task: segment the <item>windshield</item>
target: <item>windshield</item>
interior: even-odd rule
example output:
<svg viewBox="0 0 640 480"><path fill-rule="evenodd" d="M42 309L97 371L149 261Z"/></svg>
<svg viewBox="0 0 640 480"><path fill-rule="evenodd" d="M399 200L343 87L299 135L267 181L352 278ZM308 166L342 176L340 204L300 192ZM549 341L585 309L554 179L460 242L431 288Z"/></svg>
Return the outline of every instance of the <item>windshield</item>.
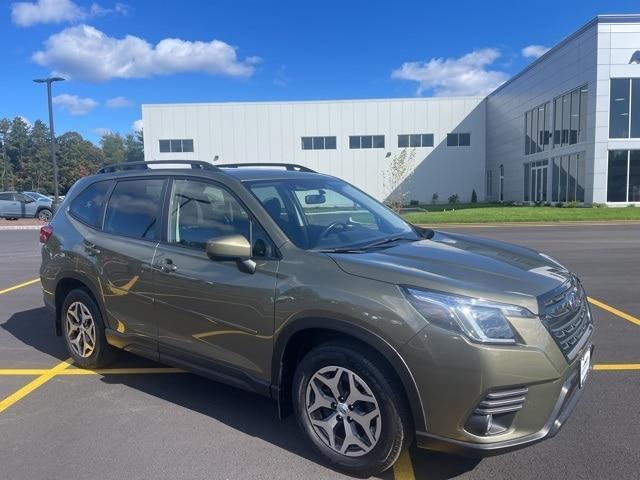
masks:
<svg viewBox="0 0 640 480"><path fill-rule="evenodd" d="M35 192L23 192L33 198L35 200L40 200L44 199L49 200L49 198L42 194Z"/></svg>
<svg viewBox="0 0 640 480"><path fill-rule="evenodd" d="M305 249L325 250L363 247L387 239L397 238L416 240L420 238L414 229L401 218L378 202L346 182L331 178L289 179L245 182L248 188L261 203L269 214L296 246Z"/></svg>

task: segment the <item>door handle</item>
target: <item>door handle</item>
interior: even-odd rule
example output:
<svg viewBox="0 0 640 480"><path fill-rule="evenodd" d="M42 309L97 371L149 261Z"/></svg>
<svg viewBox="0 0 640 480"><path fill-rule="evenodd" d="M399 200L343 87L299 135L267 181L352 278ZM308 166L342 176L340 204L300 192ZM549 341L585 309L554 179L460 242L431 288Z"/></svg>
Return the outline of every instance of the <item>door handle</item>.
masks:
<svg viewBox="0 0 640 480"><path fill-rule="evenodd" d="M85 240L84 243L84 248L86 253L90 256L94 256L98 254L100 254L100 250L96 247L96 245L91 242Z"/></svg>
<svg viewBox="0 0 640 480"><path fill-rule="evenodd" d="M160 270L164 273L171 273L176 271L177 267L170 258L165 258L159 266Z"/></svg>

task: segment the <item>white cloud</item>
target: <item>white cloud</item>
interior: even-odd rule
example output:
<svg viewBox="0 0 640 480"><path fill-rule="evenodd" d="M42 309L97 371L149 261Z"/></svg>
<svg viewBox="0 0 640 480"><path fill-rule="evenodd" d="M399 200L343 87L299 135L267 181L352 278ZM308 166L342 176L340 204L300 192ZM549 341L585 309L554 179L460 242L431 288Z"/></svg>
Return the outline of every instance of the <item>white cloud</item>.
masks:
<svg viewBox="0 0 640 480"><path fill-rule="evenodd" d="M100 127L92 129L92 133L93 133L96 135L101 137L105 135L113 133L112 130L105 128Z"/></svg>
<svg viewBox="0 0 640 480"><path fill-rule="evenodd" d="M72 115L77 116L85 115L95 108L98 104L98 102L91 98L81 98L76 95L62 94L53 97L53 104L58 106L67 111Z"/></svg>
<svg viewBox="0 0 640 480"><path fill-rule="evenodd" d="M116 3L113 8L106 8L96 3L91 4L88 8L81 7L71 0L39 0L35 2L17 2L12 4L11 14L13 23L22 27L26 27L38 24L72 22L79 21L98 16L114 13L126 15L128 12L128 7L120 3Z"/></svg>
<svg viewBox="0 0 640 480"><path fill-rule="evenodd" d="M261 60L257 57L248 57L243 60L238 59L235 48L222 41L214 40L207 42L167 38L154 45L139 37L128 35L123 38L111 37L91 26L79 25L64 30L49 37L45 42L45 49L34 53L33 60L40 65L52 67L56 73L71 78L96 82L105 81L115 78L142 78L157 75L166 75L184 72L204 72L214 75L224 75L232 77L249 77L254 73L255 65Z"/></svg>
<svg viewBox="0 0 640 480"><path fill-rule="evenodd" d="M133 102L130 100L122 96L116 96L118 97L111 98L106 101L105 104L108 108L121 108L131 106Z"/></svg>
<svg viewBox="0 0 640 480"><path fill-rule="evenodd" d="M414 81L418 83L417 95L421 95L426 90L432 91L435 96L484 95L491 92L509 78L506 72L487 69L500 55L499 50L492 48L485 49L475 50L458 58L434 58L425 62L405 62L400 68L392 71L391 78Z"/></svg>
<svg viewBox="0 0 640 480"><path fill-rule="evenodd" d="M521 52L524 58L532 58L536 59L540 57L547 52L549 48L542 45L530 45L523 48Z"/></svg>
<svg viewBox="0 0 640 480"><path fill-rule="evenodd" d="M139 120L134 121L132 125L132 130L135 132L141 132L143 129L143 123L142 119L137 119Z"/></svg>

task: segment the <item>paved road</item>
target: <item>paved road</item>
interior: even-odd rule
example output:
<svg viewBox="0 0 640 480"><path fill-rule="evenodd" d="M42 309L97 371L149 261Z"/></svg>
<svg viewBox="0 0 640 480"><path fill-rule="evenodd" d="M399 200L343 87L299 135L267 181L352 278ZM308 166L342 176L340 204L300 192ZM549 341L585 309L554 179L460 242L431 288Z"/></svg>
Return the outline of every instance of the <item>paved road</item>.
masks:
<svg viewBox="0 0 640 480"><path fill-rule="evenodd" d="M304 442L291 418L278 422L273 404L266 399L187 374L57 376L0 414L0 478L31 479L72 478L129 479L197 479L330 479L347 478L323 466ZM584 396L567 424L556 438L517 452L478 461L422 451L411 451L412 468L416 479L472 478L517 479L561 478L638 479L640 470L640 414L637 406L640 395L640 370L623 372L592 372ZM637 276L640 271L640 226L604 227L578 227L458 228L454 230L512 241L543 250L580 274L591 297L640 317ZM53 335L52 325L42 306L39 284L34 284L0 296L0 368L50 368L67 357L61 340ZM597 326L595 363L640 363L640 327L595 308ZM0 232L0 290L36 277L40 260L36 231ZM0 401L34 379L30 377L0 376ZM149 362L124 355L115 366L154 366ZM406 480L411 477L398 471L397 480ZM388 472L380 478L391 479L394 472Z"/></svg>

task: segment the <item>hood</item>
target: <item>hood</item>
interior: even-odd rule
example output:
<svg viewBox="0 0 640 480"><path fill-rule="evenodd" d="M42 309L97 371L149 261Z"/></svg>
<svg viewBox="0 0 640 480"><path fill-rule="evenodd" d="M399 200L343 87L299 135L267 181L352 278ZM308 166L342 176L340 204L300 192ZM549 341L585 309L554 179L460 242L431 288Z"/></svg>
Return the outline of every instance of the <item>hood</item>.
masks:
<svg viewBox="0 0 640 480"><path fill-rule="evenodd" d="M537 297L559 286L570 278L570 273L561 265L549 257L527 248L484 238L452 233L436 232L432 238L362 253L335 253L330 255L342 270L353 275L400 285L406 285L483 298L525 306L535 313L537 312Z"/></svg>

